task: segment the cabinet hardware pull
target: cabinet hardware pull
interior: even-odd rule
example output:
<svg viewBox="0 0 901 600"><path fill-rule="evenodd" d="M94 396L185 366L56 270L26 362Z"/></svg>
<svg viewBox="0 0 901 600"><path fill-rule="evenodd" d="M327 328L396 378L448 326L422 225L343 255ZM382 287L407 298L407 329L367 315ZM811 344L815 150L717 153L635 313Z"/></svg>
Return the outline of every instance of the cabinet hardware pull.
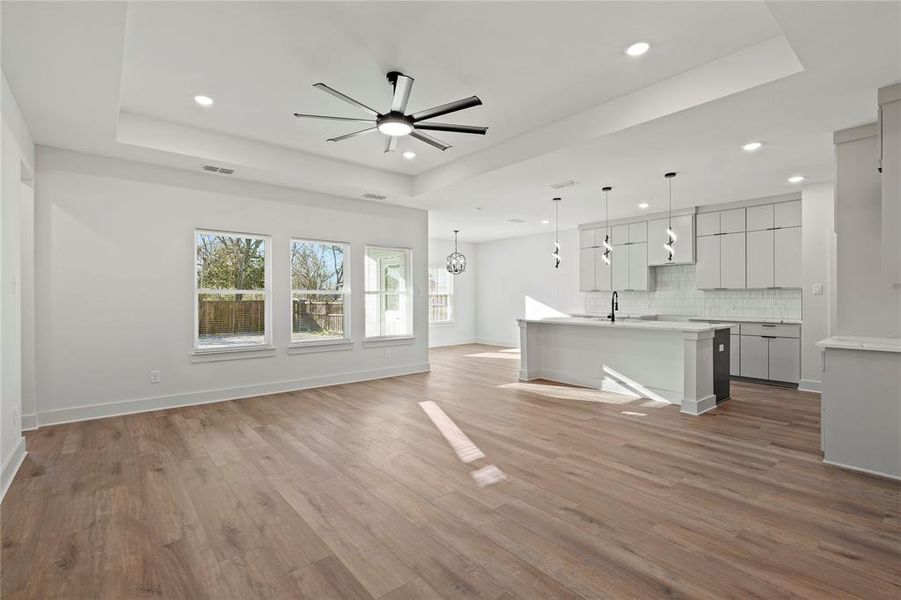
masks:
<svg viewBox="0 0 901 600"><path fill-rule="evenodd" d="M776 336L769 336L765 335L760 337L770 339L775 339L778 337Z"/></svg>

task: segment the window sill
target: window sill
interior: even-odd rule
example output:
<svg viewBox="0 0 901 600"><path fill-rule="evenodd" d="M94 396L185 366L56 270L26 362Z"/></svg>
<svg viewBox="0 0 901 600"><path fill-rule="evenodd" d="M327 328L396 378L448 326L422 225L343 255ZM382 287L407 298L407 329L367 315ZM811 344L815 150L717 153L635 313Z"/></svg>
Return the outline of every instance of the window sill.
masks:
<svg viewBox="0 0 901 600"><path fill-rule="evenodd" d="M288 347L287 351L288 355L348 350L352 350L354 345L353 339L330 339L329 340L297 342L291 343Z"/></svg>
<svg viewBox="0 0 901 600"><path fill-rule="evenodd" d="M274 345L265 345L241 346L205 349L195 349L192 354L192 362L196 363L255 358L261 358L274 356L276 349Z"/></svg>
<svg viewBox="0 0 901 600"><path fill-rule="evenodd" d="M444 321L431 321L429 322L429 326L451 326L456 325L456 321L454 320L448 320Z"/></svg>
<svg viewBox="0 0 901 600"><path fill-rule="evenodd" d="M389 346L408 345L415 343L415 336L381 336L379 337L373 337L364 339L363 344L364 348Z"/></svg>

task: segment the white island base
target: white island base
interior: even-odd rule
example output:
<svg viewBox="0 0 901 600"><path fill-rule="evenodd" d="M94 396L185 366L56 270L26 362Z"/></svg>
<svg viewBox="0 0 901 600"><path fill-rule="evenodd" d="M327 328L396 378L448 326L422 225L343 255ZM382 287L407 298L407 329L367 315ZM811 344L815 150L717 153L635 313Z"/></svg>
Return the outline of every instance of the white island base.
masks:
<svg viewBox="0 0 901 600"><path fill-rule="evenodd" d="M521 349L520 381L545 379L680 405L680 412L696 416L715 407L714 382L714 333L717 329L728 328L730 324L719 324L643 321L622 321L614 323L601 319L574 317L544 319L520 319Z"/></svg>

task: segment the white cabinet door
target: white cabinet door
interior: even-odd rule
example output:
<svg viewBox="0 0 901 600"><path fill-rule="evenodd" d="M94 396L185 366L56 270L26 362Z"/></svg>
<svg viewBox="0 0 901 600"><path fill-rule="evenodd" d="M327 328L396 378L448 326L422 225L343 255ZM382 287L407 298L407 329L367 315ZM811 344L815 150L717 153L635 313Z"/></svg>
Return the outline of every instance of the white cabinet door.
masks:
<svg viewBox="0 0 901 600"><path fill-rule="evenodd" d="M721 212L710 212L708 213L701 213L697 214L697 236L706 236L719 234L721 231Z"/></svg>
<svg viewBox="0 0 901 600"><path fill-rule="evenodd" d="M595 248L580 248L579 277L579 287L580 291L592 291L596 289L595 274Z"/></svg>
<svg viewBox="0 0 901 600"><path fill-rule="evenodd" d="M746 235L743 231L738 233L731 233L717 236L720 241L720 287L731 289L742 289L746 287ZM700 238L698 238L698 263L700 264Z"/></svg>
<svg viewBox="0 0 901 600"><path fill-rule="evenodd" d="M766 205L749 207L746 210L746 227L747 231L751 231L769 229L774 227L774 206L771 204Z"/></svg>
<svg viewBox="0 0 901 600"><path fill-rule="evenodd" d="M580 231L580 248L589 248L598 245L598 242L596 242L596 231L600 231L595 229L584 229Z"/></svg>
<svg viewBox="0 0 901 600"><path fill-rule="evenodd" d="M740 372L741 376L762 379L768 379L769 373L768 339L760 336L754 336L740 335L741 340L740 349L741 357Z"/></svg>
<svg viewBox="0 0 901 600"><path fill-rule="evenodd" d="M635 243L647 242L647 222L639 222L630 224L629 225L629 242L634 244Z"/></svg>
<svg viewBox="0 0 901 600"><path fill-rule="evenodd" d="M612 254L612 265L613 269L612 278L612 290L625 290L629 288L630 245L615 245Z"/></svg>
<svg viewBox="0 0 901 600"><path fill-rule="evenodd" d="M779 203L774 206L774 226L778 228L793 227L799 227L802 225L801 216L802 213L801 200L795 201Z"/></svg>
<svg viewBox="0 0 901 600"><path fill-rule="evenodd" d="M698 236L697 241L696 286L699 289L713 289L721 287L721 250L720 239L724 236L714 235L707 236Z"/></svg>
<svg viewBox="0 0 901 600"><path fill-rule="evenodd" d="M746 276L747 280L747 288L765 288L774 286L774 239L773 230L765 230L763 231L748 231L747 236L747 258L746 262L747 268Z"/></svg>
<svg viewBox="0 0 901 600"><path fill-rule="evenodd" d="M611 265L607 265L603 260L603 248L594 248L595 263L595 289L599 291L612 291L612 269Z"/></svg>
<svg viewBox="0 0 901 600"><path fill-rule="evenodd" d="M732 233L745 232L746 228L746 213L744 208L725 210L721 212L720 225L720 233Z"/></svg>
<svg viewBox="0 0 901 600"><path fill-rule="evenodd" d="M730 335L730 375L735 376L740 376L740 361L741 335Z"/></svg>
<svg viewBox="0 0 901 600"><path fill-rule="evenodd" d="M791 228L778 229L774 230L774 251L775 255L774 274L774 285L777 287L802 288L802 272L801 248L802 242L801 227L789 227Z"/></svg>
<svg viewBox="0 0 901 600"><path fill-rule="evenodd" d="M769 379L776 381L798 383L800 379L800 340L796 338L770 338L769 343Z"/></svg>
<svg viewBox="0 0 901 600"><path fill-rule="evenodd" d="M612 233L611 235L612 239L611 244L618 245L629 243L629 224L623 225L616 225L612 227Z"/></svg>
<svg viewBox="0 0 901 600"><path fill-rule="evenodd" d="M668 252L662 247L667 240L667 219L657 219L648 222L648 249L649 265L656 266L675 264L686 264L694 262L694 214L674 216L672 222L673 230L677 237L674 247L675 253L672 261L668 261Z"/></svg>
<svg viewBox="0 0 901 600"><path fill-rule="evenodd" d="M649 290L649 268L647 262L647 243L634 243L629 246L629 253L630 257L629 264L629 289L636 290Z"/></svg>

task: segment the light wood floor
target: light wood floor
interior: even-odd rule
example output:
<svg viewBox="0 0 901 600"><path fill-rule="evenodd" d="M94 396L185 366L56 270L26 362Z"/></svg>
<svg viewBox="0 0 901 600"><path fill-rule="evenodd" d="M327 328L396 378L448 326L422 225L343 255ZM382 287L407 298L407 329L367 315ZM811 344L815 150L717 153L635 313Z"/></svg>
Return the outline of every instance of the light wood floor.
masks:
<svg viewBox="0 0 901 600"><path fill-rule="evenodd" d="M819 404L817 395L749 384L733 384L733 400L701 417L680 416L676 409L562 399L573 392L558 386L516 384L516 354L474 345L432 351L432 373L40 429L27 436L29 454L2 505L2 598L214 598L333 598L337 599L520 598L900 598L901 590L901 485L823 466L818 448ZM487 455L474 466L496 464L509 479L481 490L418 405L426 399L434 400Z"/></svg>

